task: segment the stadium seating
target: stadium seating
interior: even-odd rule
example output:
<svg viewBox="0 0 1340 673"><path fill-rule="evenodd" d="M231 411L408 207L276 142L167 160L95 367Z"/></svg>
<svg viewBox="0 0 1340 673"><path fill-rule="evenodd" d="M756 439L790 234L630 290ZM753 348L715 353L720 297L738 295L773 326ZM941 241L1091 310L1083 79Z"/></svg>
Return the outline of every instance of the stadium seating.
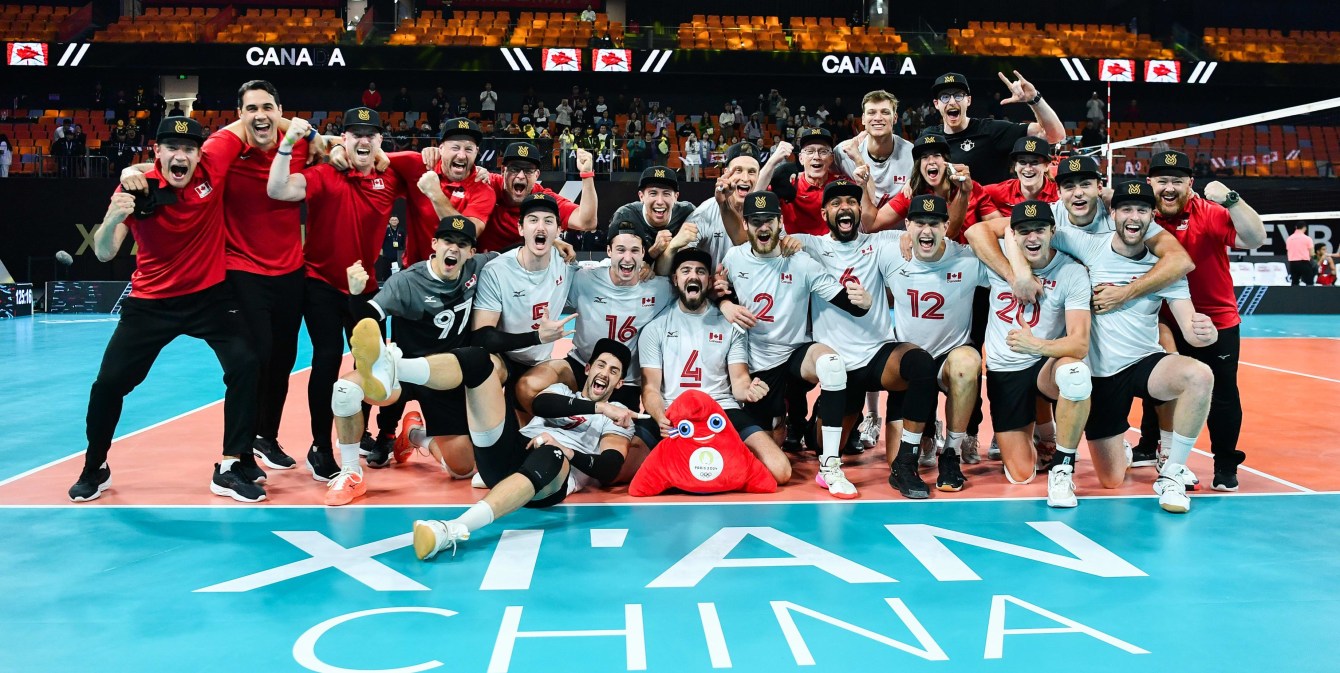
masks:
<svg viewBox="0 0 1340 673"><path fill-rule="evenodd" d="M607 14L597 14L596 22L582 22L578 20L579 13L574 12L521 12L517 19L515 29L507 42L510 47L573 47L580 48L588 46L592 37L603 37L607 35L621 43L623 36L623 26L618 22L610 22Z"/></svg>
<svg viewBox="0 0 1340 673"><path fill-rule="evenodd" d="M52 41L56 39L59 25L75 8L63 7L20 5L7 5L0 8L0 41Z"/></svg>
<svg viewBox="0 0 1340 673"><path fill-rule="evenodd" d="M970 21L966 29L950 29L947 33L947 41L953 52L966 55L1063 57L1173 59L1173 51L1148 35L1131 33L1125 26L1085 24L1047 24L1040 30L1036 24Z"/></svg>
<svg viewBox="0 0 1340 673"><path fill-rule="evenodd" d="M1286 33L1276 30L1209 27L1205 29L1203 42L1210 55L1217 60L1277 63L1309 63L1332 64L1340 63L1340 32L1297 30Z"/></svg>
<svg viewBox="0 0 1340 673"><path fill-rule="evenodd" d="M252 9L237 17L236 21L217 34L216 41L226 43L327 44L338 43L345 34L345 28L342 20L334 9L299 9L279 8L275 9Z"/></svg>
<svg viewBox="0 0 1340 673"><path fill-rule="evenodd" d="M216 8L166 8L148 7L140 17L126 16L121 18L93 36L93 41L116 42L194 42L199 40L202 27L205 22L216 17L220 10Z"/></svg>
<svg viewBox="0 0 1340 673"><path fill-rule="evenodd" d="M1167 141L1171 148L1185 153L1194 159L1202 154L1207 156L1215 169L1250 177L1320 177L1323 169L1340 162L1340 130L1332 126L1250 125ZM1162 123L1117 122L1112 125L1113 140L1131 139L1185 128L1184 124ZM1146 160L1151 152L1151 147L1142 146L1122 151L1132 160Z"/></svg>
<svg viewBox="0 0 1340 673"><path fill-rule="evenodd" d="M454 11L448 20L439 12L425 11L416 19L404 19L388 40L388 45L482 46L491 47L501 46L506 39L511 17L507 11Z"/></svg>
<svg viewBox="0 0 1340 673"><path fill-rule="evenodd" d="M848 27L845 19L826 17L791 17L785 30L778 16L738 16L694 15L690 22L680 24L678 36L680 49L738 50L755 51L812 51L866 53L906 53L909 49L892 28Z"/></svg>

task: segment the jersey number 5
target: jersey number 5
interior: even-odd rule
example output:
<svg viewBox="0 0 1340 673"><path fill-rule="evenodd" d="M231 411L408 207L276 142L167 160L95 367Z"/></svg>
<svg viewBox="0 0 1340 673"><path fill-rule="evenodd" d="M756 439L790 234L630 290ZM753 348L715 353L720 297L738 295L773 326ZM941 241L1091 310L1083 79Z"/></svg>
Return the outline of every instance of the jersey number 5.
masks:
<svg viewBox="0 0 1340 673"><path fill-rule="evenodd" d="M548 302L533 304L533 315L532 319L535 321L532 326L533 330L539 330L539 321L545 318L549 305Z"/></svg>

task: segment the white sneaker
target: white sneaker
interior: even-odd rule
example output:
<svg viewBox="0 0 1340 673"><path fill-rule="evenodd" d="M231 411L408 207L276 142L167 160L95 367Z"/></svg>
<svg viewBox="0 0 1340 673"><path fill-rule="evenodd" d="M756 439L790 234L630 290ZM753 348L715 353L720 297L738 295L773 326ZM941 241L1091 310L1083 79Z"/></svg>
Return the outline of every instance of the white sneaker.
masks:
<svg viewBox="0 0 1340 673"><path fill-rule="evenodd" d="M1075 493L1075 488L1072 477L1073 468L1065 465L1058 465L1050 469L1048 480L1047 499L1047 506L1055 508L1072 508L1078 505Z"/></svg>
<svg viewBox="0 0 1340 673"><path fill-rule="evenodd" d="M471 479L471 487L478 489L486 489L488 488L485 482L482 477L482 475L476 472Z"/></svg>
<svg viewBox="0 0 1340 673"><path fill-rule="evenodd" d="M356 325L350 339L351 353L355 362L355 368L362 376L362 387L366 396L371 400L380 401L388 399L392 390L399 387L395 367L395 358L400 354L394 346L386 344L378 328L376 320L365 318Z"/></svg>
<svg viewBox="0 0 1340 673"><path fill-rule="evenodd" d="M421 560L428 560L432 558L438 553L450 546L454 557L457 543L469 539L470 533L466 526L454 521L432 520L415 520L413 527L413 545L416 556Z"/></svg>
<svg viewBox="0 0 1340 673"><path fill-rule="evenodd" d="M922 467L932 467L938 465L938 455L936 435L931 433L923 433L919 447L919 465Z"/></svg>
<svg viewBox="0 0 1340 673"><path fill-rule="evenodd" d="M881 428L881 418L875 413L871 412L866 414L860 426L860 434L859 441L862 446L867 449L873 448L879 439Z"/></svg>
<svg viewBox="0 0 1340 673"><path fill-rule="evenodd" d="M1127 461L1127 468L1135 467L1134 462L1133 448L1128 440L1123 439L1124 450L1124 454Z"/></svg>
<svg viewBox="0 0 1340 673"><path fill-rule="evenodd" d="M996 438L994 436L988 450L987 455L988 460L997 461L1001 460L1001 452Z"/></svg>
<svg viewBox="0 0 1340 673"><path fill-rule="evenodd" d="M964 439L960 448L960 455L963 464L977 464L981 461L979 452L980 444L978 437L975 435L968 435Z"/></svg>
<svg viewBox="0 0 1340 673"><path fill-rule="evenodd" d="M1159 504L1163 510L1174 513L1187 513L1190 508L1190 499L1186 494L1185 486L1176 475L1160 475L1153 484L1154 491L1159 495Z"/></svg>
<svg viewBox="0 0 1340 673"><path fill-rule="evenodd" d="M816 483L822 488L826 488L834 497L841 499L853 499L858 497L857 489L845 476L842 469L841 459L835 455L826 459L821 459L821 465L815 479Z"/></svg>
<svg viewBox="0 0 1340 673"><path fill-rule="evenodd" d="M1177 476L1183 483L1188 491L1198 491L1200 488L1200 483L1198 477L1186 465L1182 465L1177 472Z"/></svg>

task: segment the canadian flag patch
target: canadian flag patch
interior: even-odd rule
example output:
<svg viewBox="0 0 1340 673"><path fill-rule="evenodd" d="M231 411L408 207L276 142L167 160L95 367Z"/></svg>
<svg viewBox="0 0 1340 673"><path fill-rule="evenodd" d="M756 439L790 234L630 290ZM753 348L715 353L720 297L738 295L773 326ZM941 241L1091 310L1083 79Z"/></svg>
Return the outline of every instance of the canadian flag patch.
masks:
<svg viewBox="0 0 1340 673"><path fill-rule="evenodd" d="M641 302L642 306L645 307L655 306L655 297L642 297Z"/></svg>
<svg viewBox="0 0 1340 673"><path fill-rule="evenodd" d="M962 272L951 272L946 274L946 278L947 282L962 282Z"/></svg>
<svg viewBox="0 0 1340 673"><path fill-rule="evenodd" d="M708 339L710 343L722 343L724 335L722 333L708 332L709 339Z"/></svg>
<svg viewBox="0 0 1340 673"><path fill-rule="evenodd" d="M791 284L793 281L793 277L791 273L782 273L780 276L780 282L784 284Z"/></svg>

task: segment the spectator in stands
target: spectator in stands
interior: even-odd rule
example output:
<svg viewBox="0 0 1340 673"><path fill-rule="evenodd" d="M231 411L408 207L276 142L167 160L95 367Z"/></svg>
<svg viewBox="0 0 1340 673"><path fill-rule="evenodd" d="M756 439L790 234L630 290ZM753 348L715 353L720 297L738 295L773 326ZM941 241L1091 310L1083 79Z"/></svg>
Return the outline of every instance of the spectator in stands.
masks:
<svg viewBox="0 0 1340 673"><path fill-rule="evenodd" d="M393 102L393 111L403 113L411 111L413 108L412 100L407 87L401 86Z"/></svg>
<svg viewBox="0 0 1340 673"><path fill-rule="evenodd" d="M416 133L409 127L408 120L401 118L395 131L392 135L392 140L394 151L407 151L413 149Z"/></svg>
<svg viewBox="0 0 1340 673"><path fill-rule="evenodd" d="M608 103L607 104L603 95L598 97L594 109L594 114L592 121L595 125L600 126L608 124L611 120Z"/></svg>
<svg viewBox="0 0 1340 673"><path fill-rule="evenodd" d="M60 139L54 141L51 145L51 154L55 158L57 166L57 173L59 177L70 177L74 175L73 171L75 151L75 140L72 127L64 133Z"/></svg>
<svg viewBox="0 0 1340 673"><path fill-rule="evenodd" d="M544 101L539 101L533 113L533 122L539 128L546 130L549 128L551 117L551 111L545 105Z"/></svg>
<svg viewBox="0 0 1340 673"><path fill-rule="evenodd" d="M732 100L732 103L728 103L723 106L723 110L718 117L718 129L723 133L729 129L733 129L736 122L734 112L734 105Z"/></svg>
<svg viewBox="0 0 1340 673"><path fill-rule="evenodd" d="M433 97L430 101L427 111L428 120L434 130L439 128L441 120L450 116L450 108L451 104L447 95L442 87L437 87Z"/></svg>
<svg viewBox="0 0 1340 673"><path fill-rule="evenodd" d="M367 89L361 94L361 102L363 106L375 110L379 110L382 103L382 97L381 92L377 91L375 82L369 82Z"/></svg>
<svg viewBox="0 0 1340 673"><path fill-rule="evenodd" d="M744 132L745 138L750 141L756 143L761 139L763 134L758 113L754 113L749 118L749 122L745 125Z"/></svg>
<svg viewBox="0 0 1340 673"><path fill-rule="evenodd" d="M150 127L156 129L164 117L167 108L166 101L159 91L156 85L146 96L149 118Z"/></svg>
<svg viewBox="0 0 1340 673"><path fill-rule="evenodd" d="M771 89L766 99L766 113L769 118L776 118L778 109L782 103L783 99L778 90L779 89Z"/></svg>
<svg viewBox="0 0 1340 673"><path fill-rule="evenodd" d="M134 158L135 152L133 148L133 137L124 120L117 120L116 125L109 142L107 152L108 158L117 174L131 164Z"/></svg>
<svg viewBox="0 0 1340 673"><path fill-rule="evenodd" d="M818 124L822 125L826 125L832 115L830 113L824 104L820 104L816 109L814 115L818 120ZM834 117L834 121L840 121Z"/></svg>
<svg viewBox="0 0 1340 673"><path fill-rule="evenodd" d="M729 147L729 145L721 134L718 134L716 140L715 151L719 153L724 153Z"/></svg>
<svg viewBox="0 0 1340 673"><path fill-rule="evenodd" d="M1294 233L1286 239L1286 249L1291 286L1308 285L1313 285L1317 268L1313 266L1313 242L1307 231L1307 224L1297 222L1294 226Z"/></svg>
<svg viewBox="0 0 1340 673"><path fill-rule="evenodd" d="M498 94L493 89L491 83L486 83L483 90L479 95L481 114L481 119L488 121L492 121L496 119L496 111L498 99Z"/></svg>
<svg viewBox="0 0 1340 673"><path fill-rule="evenodd" d="M1099 125L1106 119L1106 105L1096 90L1086 103L1086 118L1091 126Z"/></svg>
<svg viewBox="0 0 1340 673"><path fill-rule="evenodd" d="M555 109L554 122L556 126L560 131L560 135L572 126L572 115L574 111L567 98L563 98Z"/></svg>
<svg viewBox="0 0 1340 673"><path fill-rule="evenodd" d="M433 126L426 120L420 125L417 143L416 150L422 150L431 147L437 147L436 136Z"/></svg>
<svg viewBox="0 0 1340 673"><path fill-rule="evenodd" d="M597 17L596 13L589 3L581 13L578 20L589 23L594 23Z"/></svg>
<svg viewBox="0 0 1340 673"><path fill-rule="evenodd" d="M671 144L667 132L664 130L655 137L655 142L652 149L652 155L653 165L667 165L671 149Z"/></svg>
<svg viewBox="0 0 1340 673"><path fill-rule="evenodd" d="M1195 178L1208 178L1213 177L1213 168L1211 163L1207 154L1200 153L1193 167L1193 173Z"/></svg>
<svg viewBox="0 0 1340 673"><path fill-rule="evenodd" d="M173 106L168 112L166 116L172 117L185 116L185 111L181 107L180 101L174 101Z"/></svg>
<svg viewBox="0 0 1340 673"><path fill-rule="evenodd" d="M89 101L89 108L95 110L103 110L107 109L107 106L101 83L100 82L95 84L94 90Z"/></svg>
<svg viewBox="0 0 1340 673"><path fill-rule="evenodd" d="M522 108L533 109L538 105L538 99L534 91L533 87L528 87L522 98Z"/></svg>
<svg viewBox="0 0 1340 673"><path fill-rule="evenodd" d="M328 121L322 131L323 135L332 136L342 134L342 129L340 125L332 121Z"/></svg>
<svg viewBox="0 0 1340 673"><path fill-rule="evenodd" d="M12 163L13 151L8 138L6 134L0 133L0 178L7 178Z"/></svg>
<svg viewBox="0 0 1340 673"><path fill-rule="evenodd" d="M560 162L564 167L565 173L572 174L575 170L575 152L577 140L570 126L560 126L559 144L560 146Z"/></svg>
<svg viewBox="0 0 1340 673"><path fill-rule="evenodd" d="M1085 128L1081 135L1081 146L1087 148L1097 147L1103 145L1106 141L1106 137L1100 124L1087 123Z"/></svg>
<svg viewBox="0 0 1340 673"><path fill-rule="evenodd" d="M625 149L628 157L628 165L627 170L640 172L646 169L648 165L646 160L647 142L639 135L635 135L630 132L629 139L625 145Z"/></svg>
<svg viewBox="0 0 1340 673"><path fill-rule="evenodd" d="M461 96L458 102L456 112L457 117L467 118L470 116L468 100L467 96Z"/></svg>
<svg viewBox="0 0 1340 673"><path fill-rule="evenodd" d="M65 136L73 130L73 120L70 118L63 118L53 134L52 140L53 146L55 142L62 140Z"/></svg>
<svg viewBox="0 0 1340 673"><path fill-rule="evenodd" d="M511 120L506 126L504 134L506 137L515 139L521 137L521 129L515 120Z"/></svg>
<svg viewBox="0 0 1340 673"><path fill-rule="evenodd" d="M687 136L683 150L682 163L685 170L686 182L698 182L701 178L701 148L698 140L694 134L690 132Z"/></svg>
<svg viewBox="0 0 1340 673"><path fill-rule="evenodd" d="M131 112L131 100L126 94L124 90L118 90L116 97L113 103L113 109L116 120L125 120L129 119Z"/></svg>

